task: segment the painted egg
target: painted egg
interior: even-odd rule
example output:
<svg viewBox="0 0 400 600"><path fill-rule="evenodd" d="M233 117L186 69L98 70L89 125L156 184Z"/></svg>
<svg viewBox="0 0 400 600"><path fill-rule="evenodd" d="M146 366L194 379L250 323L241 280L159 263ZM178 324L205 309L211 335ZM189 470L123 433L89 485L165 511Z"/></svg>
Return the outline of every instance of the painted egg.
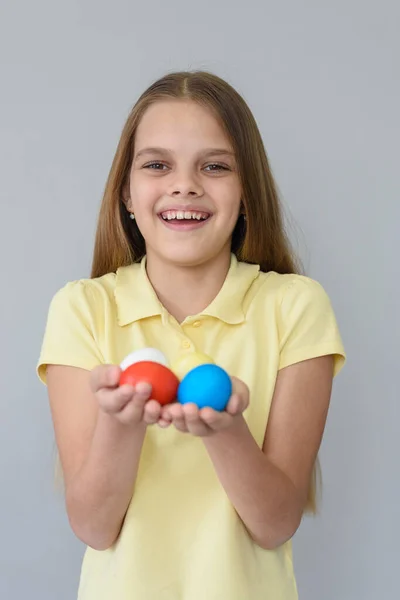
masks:
<svg viewBox="0 0 400 600"><path fill-rule="evenodd" d="M171 364L171 369L177 376L181 380L186 376L188 372L194 369L194 368L203 364L213 364L214 362L210 357L205 354L194 352L189 354L184 354L178 357L178 359Z"/></svg>
<svg viewBox="0 0 400 600"><path fill-rule="evenodd" d="M149 383L152 387L151 399L158 401L162 405L174 402L176 400L179 383L179 381L175 374L167 367L157 362L145 361L140 361L129 366L121 373L119 385L127 384L135 386L140 382L144 382Z"/></svg>
<svg viewBox="0 0 400 600"><path fill-rule="evenodd" d="M209 407L217 411L224 411L232 393L232 382L227 372L220 367L214 364L204 364L194 368L184 377L179 386L178 390L177 399L181 404L194 403L200 408Z"/></svg>
<svg viewBox="0 0 400 600"><path fill-rule="evenodd" d="M129 366L138 362L148 361L158 363L168 367L168 361L164 354L160 350L150 347L141 349L135 351L126 356L120 365L121 370L125 370Z"/></svg>

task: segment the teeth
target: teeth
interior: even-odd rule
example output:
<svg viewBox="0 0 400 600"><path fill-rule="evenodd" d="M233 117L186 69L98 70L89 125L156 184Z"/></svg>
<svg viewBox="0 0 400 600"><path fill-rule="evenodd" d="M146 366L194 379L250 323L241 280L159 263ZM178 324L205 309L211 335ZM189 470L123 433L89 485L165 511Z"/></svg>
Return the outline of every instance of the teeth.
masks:
<svg viewBox="0 0 400 600"><path fill-rule="evenodd" d="M207 213L203 213L192 211L166 211L161 214L162 218L167 221L174 220L189 220L191 219L200 220L198 221L207 219L209 215Z"/></svg>

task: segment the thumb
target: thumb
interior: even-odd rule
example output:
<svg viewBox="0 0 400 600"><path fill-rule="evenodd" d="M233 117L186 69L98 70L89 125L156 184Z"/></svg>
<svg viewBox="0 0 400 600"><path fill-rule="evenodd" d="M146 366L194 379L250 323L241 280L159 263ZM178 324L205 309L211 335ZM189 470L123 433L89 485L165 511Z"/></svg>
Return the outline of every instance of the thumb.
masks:
<svg viewBox="0 0 400 600"><path fill-rule="evenodd" d="M249 403L249 389L247 385L241 380L233 376L231 377L232 385L232 392L231 399L228 404L227 409L231 414L235 414L242 413L248 407Z"/></svg>

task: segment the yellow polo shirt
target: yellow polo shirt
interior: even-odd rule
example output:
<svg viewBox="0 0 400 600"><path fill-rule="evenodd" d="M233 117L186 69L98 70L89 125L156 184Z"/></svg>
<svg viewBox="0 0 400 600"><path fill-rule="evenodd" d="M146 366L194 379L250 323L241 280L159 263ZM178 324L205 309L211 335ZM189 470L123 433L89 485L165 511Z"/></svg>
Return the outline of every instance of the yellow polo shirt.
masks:
<svg viewBox="0 0 400 600"><path fill-rule="evenodd" d="M202 313L187 317L181 325L161 305L146 275L145 259L99 278L71 282L56 293L51 303L38 368L38 375L45 384L46 364L61 364L90 369L101 363L119 364L129 352L148 346L159 348L171 362L183 353L198 351L210 355L216 363L244 381L250 387L251 399L245 417L256 442L262 446L277 374L280 369L296 362L328 354L334 355L336 375L344 363L345 355L335 316L329 298L320 284L304 276L260 272L259 267L240 262L232 255L230 268L224 284L218 295ZM82 566L78 600L297 600L297 594L290 541L275 550L263 550L251 540L219 481L201 439L177 431L172 427L165 430L152 426L147 429L135 490L119 538L112 547L104 551L87 548Z"/></svg>

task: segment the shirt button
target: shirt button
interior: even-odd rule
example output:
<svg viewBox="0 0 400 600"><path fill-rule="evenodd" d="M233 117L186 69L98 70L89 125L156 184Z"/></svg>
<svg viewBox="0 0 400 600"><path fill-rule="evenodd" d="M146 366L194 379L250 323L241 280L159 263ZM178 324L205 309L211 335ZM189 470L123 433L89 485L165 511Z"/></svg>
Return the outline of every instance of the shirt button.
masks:
<svg viewBox="0 0 400 600"><path fill-rule="evenodd" d="M189 341L188 340L184 340L182 343L183 348L188 349L192 346L191 345Z"/></svg>
<svg viewBox="0 0 400 600"><path fill-rule="evenodd" d="M201 322L200 321L196 321L192 324L194 325L192 326L196 328L201 326Z"/></svg>

